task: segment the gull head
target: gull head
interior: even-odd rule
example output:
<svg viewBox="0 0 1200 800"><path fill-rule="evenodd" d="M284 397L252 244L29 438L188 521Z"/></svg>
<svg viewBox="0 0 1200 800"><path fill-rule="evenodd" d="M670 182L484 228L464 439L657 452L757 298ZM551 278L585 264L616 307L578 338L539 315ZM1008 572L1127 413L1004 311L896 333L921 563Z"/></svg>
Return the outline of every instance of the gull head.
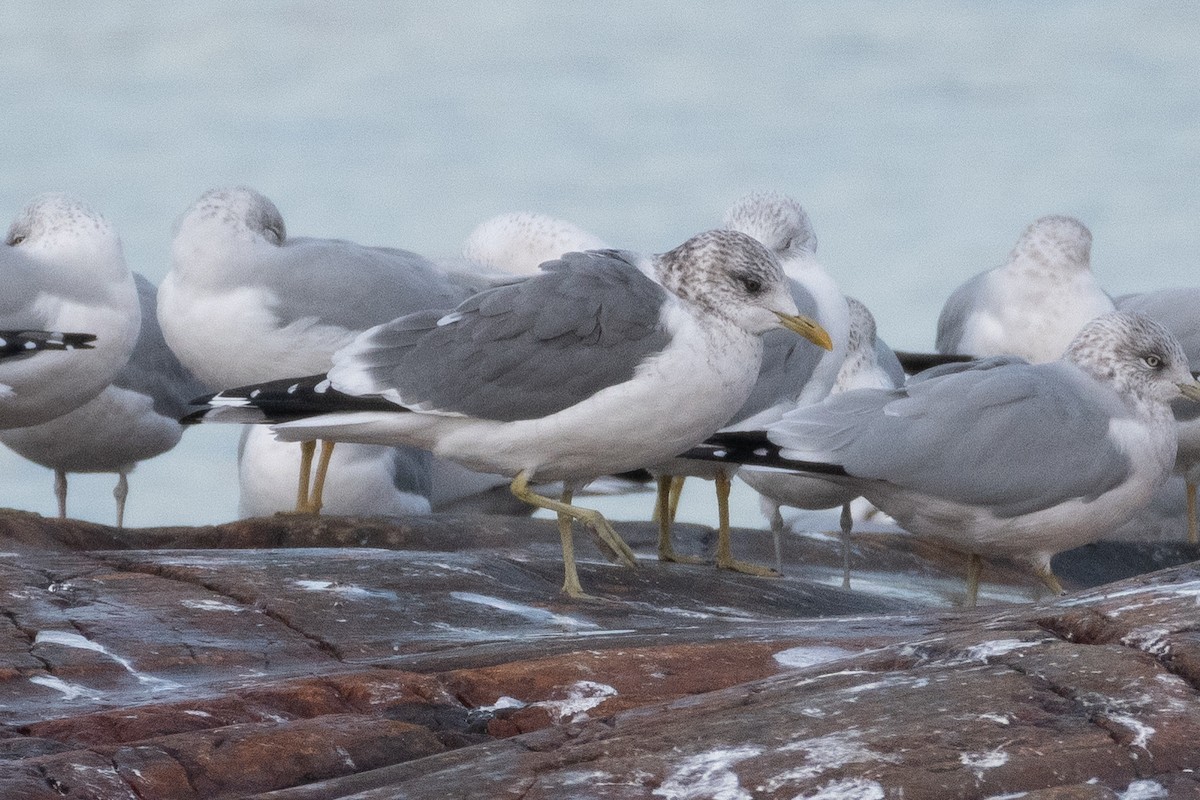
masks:
<svg viewBox="0 0 1200 800"><path fill-rule="evenodd" d="M495 216L478 225L468 237L463 250L464 258L478 264L513 274L536 274L541 264L561 257L565 253L607 248L602 240L570 222L543 214L527 212L515 212Z"/></svg>
<svg viewBox="0 0 1200 800"><path fill-rule="evenodd" d="M7 246L36 261L77 268L81 271L119 279L127 273L120 238L109 222L100 214L78 199L59 193L44 193L31 200L16 217L9 228L5 242Z"/></svg>
<svg viewBox="0 0 1200 800"><path fill-rule="evenodd" d="M265 243L276 246L282 245L287 237L283 217L271 200L253 189L239 186L213 189L206 192L180 217L175 226L175 243L185 242L198 247L200 242L228 241L233 242Z"/></svg>
<svg viewBox="0 0 1200 800"><path fill-rule="evenodd" d="M785 262L793 258L810 257L816 252L817 240L807 213L796 200L786 195L774 192L757 192L740 198L726 211L723 222L725 228L747 234L765 245L776 257Z"/></svg>
<svg viewBox="0 0 1200 800"><path fill-rule="evenodd" d="M1105 314L1092 320L1075 337L1064 356L1098 379L1114 384L1120 392L1134 397L1142 403L1169 403L1183 396L1200 402L1200 384L1191 375L1187 359L1180 344L1166 328L1145 315L1135 312L1118 311Z"/></svg>
<svg viewBox="0 0 1200 800"><path fill-rule="evenodd" d="M798 314L782 269L777 258L752 236L729 230L713 230L696 235L674 249L657 257L655 269L658 280L667 289L704 312L726 320L752 334L761 334L778 327L790 329L825 349L833 349L829 335L816 321Z"/></svg>
<svg viewBox="0 0 1200 800"><path fill-rule="evenodd" d="M1090 270L1091 231L1081 222L1071 216L1052 215L1039 218L1029 225L1020 237L1009 256L1009 263L1027 263L1060 272L1073 272Z"/></svg>

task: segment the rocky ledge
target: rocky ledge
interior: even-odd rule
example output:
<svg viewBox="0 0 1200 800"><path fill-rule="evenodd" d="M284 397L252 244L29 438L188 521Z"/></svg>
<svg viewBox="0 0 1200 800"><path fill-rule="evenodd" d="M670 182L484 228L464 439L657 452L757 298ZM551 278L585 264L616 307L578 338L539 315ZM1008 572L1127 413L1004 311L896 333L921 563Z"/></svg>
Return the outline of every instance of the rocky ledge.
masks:
<svg viewBox="0 0 1200 800"><path fill-rule="evenodd" d="M1200 573L1197 550L1181 545L1100 544L1066 554L1055 565L1074 591L1067 598L1033 600L1031 580L1013 567L992 568L980 610L956 611L963 559L939 553L905 536L856 535L854 590L842 590L837 541L822 537L789 540L785 579L761 579L653 560L654 531L648 524L622 524L618 529L644 558L636 571L608 565L581 544L581 578L603 602L563 602L556 529L549 521L475 516L367 520L280 517L201 528L126 530L0 511L0 649L0 798L164 798L357 798L906 798L1200 798ZM735 531L739 556L765 561L771 545L764 531ZM679 550L703 555L713 546L711 530L683 525Z"/></svg>

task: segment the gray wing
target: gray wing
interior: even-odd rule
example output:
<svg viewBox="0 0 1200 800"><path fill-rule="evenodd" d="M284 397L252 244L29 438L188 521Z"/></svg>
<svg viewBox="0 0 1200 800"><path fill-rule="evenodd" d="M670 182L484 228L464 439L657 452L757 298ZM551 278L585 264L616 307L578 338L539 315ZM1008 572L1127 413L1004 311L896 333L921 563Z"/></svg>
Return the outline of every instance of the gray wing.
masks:
<svg viewBox="0 0 1200 800"><path fill-rule="evenodd" d="M208 391L178 360L165 341L157 317L157 289L147 278L135 273L134 277L142 313L141 328L129 361L113 380L114 386L150 396L156 413L178 420L188 408L188 402Z"/></svg>
<svg viewBox="0 0 1200 800"><path fill-rule="evenodd" d="M1193 370L1200 369L1200 288L1182 287L1162 290L1143 294L1125 296L1118 299L1117 306L1119 310L1137 311L1145 314L1166 327L1182 345Z"/></svg>
<svg viewBox="0 0 1200 800"><path fill-rule="evenodd" d="M457 413L498 421L530 419L558 412L605 388L631 379L638 365L667 346L671 338L659 318L668 296L665 290L637 270L631 257L614 250L564 254L563 259L542 265L543 273L474 295L451 312L426 312L410 315L373 329L336 355L330 377L339 388L352 382L356 393L396 393L404 406Z"/></svg>
<svg viewBox="0 0 1200 800"><path fill-rule="evenodd" d="M907 380L907 376L900 362L895 353L882 339L877 337L874 346L875 360L891 381L894 386L903 386Z"/></svg>
<svg viewBox="0 0 1200 800"><path fill-rule="evenodd" d="M273 310L284 325L307 318L354 331L361 331L413 312L436 308L452 308L470 294L466 286L450 279L430 261L413 252L391 248L362 246L350 241L296 237L278 247L274 258L265 260L257 280L279 296Z"/></svg>
<svg viewBox="0 0 1200 800"><path fill-rule="evenodd" d="M936 380L926 379L893 391L863 390L848 392L818 405L792 412L770 430L770 438L784 448L783 456L837 462L852 476L882 481L952 501L985 507L1003 518L1044 509L1073 498L1092 499L1124 481L1133 469L1129 460L1107 437L1111 418L1128 413L1117 398L1090 388L1090 381L1070 365L1055 363L1037 365L1017 364L962 370Z"/></svg>
<svg viewBox="0 0 1200 800"><path fill-rule="evenodd" d="M37 330L46 328L45 314L38 314L34 302L45 279L40 280L35 264L16 248L0 244L0 280L2 287L0 294L0 328Z"/></svg>
<svg viewBox="0 0 1200 800"><path fill-rule="evenodd" d="M960 286L950 295L939 314L935 347L939 353L958 353L961 346L967 321L971 314L979 305L988 273L987 271L978 274Z"/></svg>
<svg viewBox="0 0 1200 800"><path fill-rule="evenodd" d="M763 336L764 352L758 378L749 398L728 423L732 425L745 420L787 399L796 397L811 378L825 351L788 331L772 330ZM808 290L795 280L789 279L791 294L801 314L816 319L818 314L816 301Z"/></svg>
<svg viewBox="0 0 1200 800"><path fill-rule="evenodd" d="M1028 364L1029 362L1018 356L1004 355L1002 356L995 356L962 362L955 362L938 365L922 371L908 378L908 383L913 384L936 378L967 372L982 373L990 370L1015 364Z"/></svg>

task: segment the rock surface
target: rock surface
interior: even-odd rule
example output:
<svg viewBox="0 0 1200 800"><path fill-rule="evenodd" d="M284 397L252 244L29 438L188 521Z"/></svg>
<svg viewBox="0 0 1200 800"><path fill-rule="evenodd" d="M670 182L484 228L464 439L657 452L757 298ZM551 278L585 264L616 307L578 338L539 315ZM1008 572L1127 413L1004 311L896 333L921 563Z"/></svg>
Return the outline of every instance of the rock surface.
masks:
<svg viewBox="0 0 1200 800"><path fill-rule="evenodd" d="M788 540L785 579L768 580L653 560L654 529L642 523L617 527L644 559L636 571L609 565L580 537L581 579L607 602L571 603L558 598L561 567L556 528L547 520L445 515L385 521L285 516L206 528L125 530L0 511L0 797L25 798L447 798L1105 798L1200 797L1200 573L1197 550L1183 545L1099 544L1063 555L1055 567L1074 591L1068 598L1029 602L1035 585L1022 570L1002 565L989 569L985 597L1005 601L968 612L950 607L961 594L962 556L938 552L907 536L856 535L854 591L841 590L839 545L826 537ZM772 549L768 533L738 530L738 557L767 562ZM680 526L680 552L710 553L714 535L700 526Z"/></svg>

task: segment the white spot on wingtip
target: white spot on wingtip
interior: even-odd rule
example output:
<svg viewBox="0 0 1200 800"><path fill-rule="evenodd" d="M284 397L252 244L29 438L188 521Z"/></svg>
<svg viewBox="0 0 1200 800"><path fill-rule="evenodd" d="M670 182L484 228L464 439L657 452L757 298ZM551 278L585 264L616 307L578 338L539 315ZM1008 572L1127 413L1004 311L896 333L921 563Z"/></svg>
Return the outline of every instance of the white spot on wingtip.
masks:
<svg viewBox="0 0 1200 800"><path fill-rule="evenodd" d="M248 395L250 399L255 399L262 394L261 389L254 389Z"/></svg>
<svg viewBox="0 0 1200 800"><path fill-rule="evenodd" d="M291 385L287 388L286 392L289 394L294 394L299 388L299 383Z"/></svg>
<svg viewBox="0 0 1200 800"><path fill-rule="evenodd" d="M331 380L327 378L317 384L314 388L314 393L323 394L327 392L331 387Z"/></svg>

